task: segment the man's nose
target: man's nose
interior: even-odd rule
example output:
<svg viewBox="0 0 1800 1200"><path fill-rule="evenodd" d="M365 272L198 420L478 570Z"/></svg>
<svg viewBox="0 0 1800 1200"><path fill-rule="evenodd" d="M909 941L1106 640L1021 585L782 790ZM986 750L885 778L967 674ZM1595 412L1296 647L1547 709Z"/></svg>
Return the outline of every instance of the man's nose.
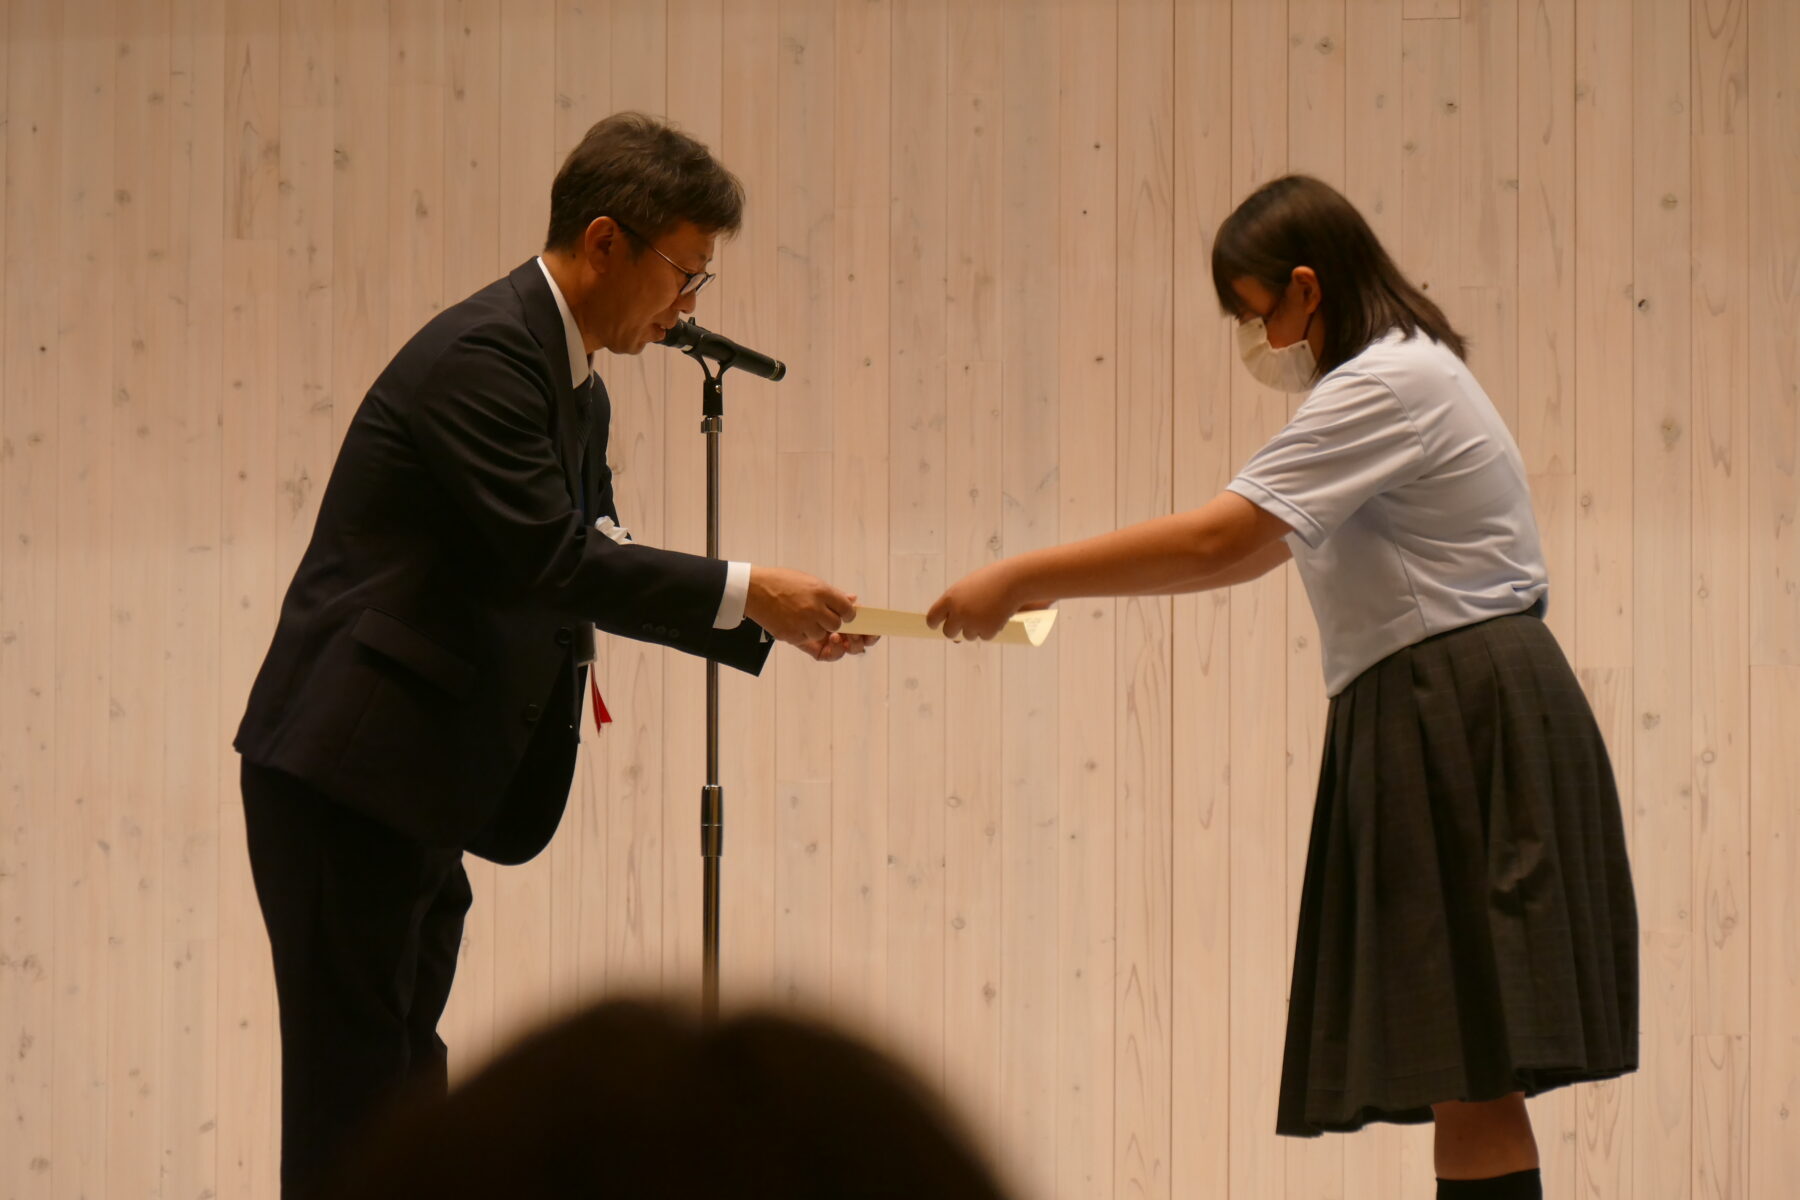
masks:
<svg viewBox="0 0 1800 1200"><path fill-rule="evenodd" d="M676 305L676 311L681 314L690 315L694 312L697 306L697 293L689 292L678 297Z"/></svg>

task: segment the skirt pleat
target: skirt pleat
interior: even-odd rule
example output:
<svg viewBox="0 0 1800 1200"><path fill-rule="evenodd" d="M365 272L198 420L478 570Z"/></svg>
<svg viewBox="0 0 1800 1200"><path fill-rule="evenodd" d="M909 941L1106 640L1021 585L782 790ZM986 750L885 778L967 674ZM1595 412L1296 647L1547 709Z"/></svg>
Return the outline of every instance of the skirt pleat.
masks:
<svg viewBox="0 0 1800 1200"><path fill-rule="evenodd" d="M1433 1102L1487 1100L1624 1074L1637 1065L1637 924L1620 802L1603 738L1579 683L1542 620L1523 614L1469 626L1407 647L1368 669L1331 701L1299 915L1277 1128L1289 1136L1353 1130L1371 1121L1430 1121Z"/></svg>

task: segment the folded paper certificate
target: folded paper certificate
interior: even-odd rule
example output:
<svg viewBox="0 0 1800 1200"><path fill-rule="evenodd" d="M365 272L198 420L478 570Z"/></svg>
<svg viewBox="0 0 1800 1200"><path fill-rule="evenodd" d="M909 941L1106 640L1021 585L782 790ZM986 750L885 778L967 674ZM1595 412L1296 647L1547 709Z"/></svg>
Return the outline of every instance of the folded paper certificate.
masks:
<svg viewBox="0 0 1800 1200"><path fill-rule="evenodd" d="M840 632L876 636L942 639L944 633L929 626L925 614L859 606L855 618L841 627ZM1041 646L1049 635L1056 620L1056 609L1020 612L1012 617L994 641L1003 644Z"/></svg>

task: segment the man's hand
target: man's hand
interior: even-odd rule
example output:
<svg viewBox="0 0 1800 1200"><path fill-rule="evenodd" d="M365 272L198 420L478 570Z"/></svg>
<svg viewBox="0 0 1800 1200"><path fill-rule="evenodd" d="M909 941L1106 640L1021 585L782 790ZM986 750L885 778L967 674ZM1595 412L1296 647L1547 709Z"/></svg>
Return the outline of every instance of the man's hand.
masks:
<svg viewBox="0 0 1800 1200"><path fill-rule="evenodd" d="M847 655L862 655L867 647L879 641L879 636L833 633L823 639L802 643L797 647L819 662L834 662Z"/></svg>
<svg viewBox="0 0 1800 1200"><path fill-rule="evenodd" d="M855 598L806 573L783 568L752 566L744 614L778 640L802 647L824 641L837 632L843 623L855 616Z"/></svg>

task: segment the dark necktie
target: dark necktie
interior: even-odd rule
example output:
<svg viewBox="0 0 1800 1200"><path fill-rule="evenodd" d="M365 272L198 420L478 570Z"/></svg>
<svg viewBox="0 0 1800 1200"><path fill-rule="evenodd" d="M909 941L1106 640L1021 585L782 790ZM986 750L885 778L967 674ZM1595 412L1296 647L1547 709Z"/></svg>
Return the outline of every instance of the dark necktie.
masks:
<svg viewBox="0 0 1800 1200"><path fill-rule="evenodd" d="M589 371L589 376L576 385L574 392L574 423L576 434L581 444L581 452L587 452L587 435L594 424L594 374Z"/></svg>
<svg viewBox="0 0 1800 1200"><path fill-rule="evenodd" d="M594 405L595 377L591 372L587 379L573 389L576 421L577 455L577 488L584 519L591 515L586 512L587 499L585 481L585 462L588 448Z"/></svg>
<svg viewBox="0 0 1800 1200"><path fill-rule="evenodd" d="M591 371L586 380L574 388L574 394L577 434L577 488L584 523L592 517L587 510L586 463L595 402L596 377ZM597 732L612 721L597 684L596 665L592 660L593 626L587 625L583 642L586 648L587 678L592 700L592 713ZM576 699L577 713L580 707L579 690Z"/></svg>

